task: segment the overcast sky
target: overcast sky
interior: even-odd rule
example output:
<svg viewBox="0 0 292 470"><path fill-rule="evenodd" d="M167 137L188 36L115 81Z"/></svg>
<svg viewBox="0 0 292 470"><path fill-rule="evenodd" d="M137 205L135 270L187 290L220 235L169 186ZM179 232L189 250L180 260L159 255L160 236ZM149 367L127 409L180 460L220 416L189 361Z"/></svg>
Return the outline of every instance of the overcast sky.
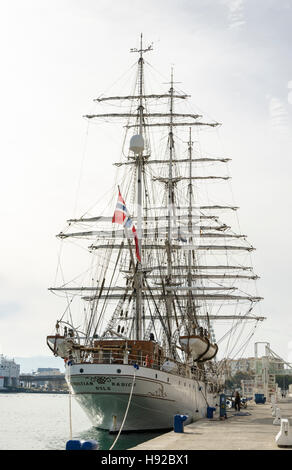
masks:
<svg viewBox="0 0 292 470"><path fill-rule="evenodd" d="M139 34L143 32L146 44L153 42L154 51L146 59L167 78L172 64L181 88L192 95L192 102L210 116L223 124L220 133L226 155L233 159L230 166L235 202L240 206L239 217L242 231L257 249L254 256L255 270L261 278L258 284L259 294L264 297L260 311L269 319L257 330L256 341L269 341L273 350L285 358L292 360L291 275L291 236L292 64L291 55L292 33L292 0L170 0L11 0L2 3L0 20L1 68L0 80L1 158L0 213L1 219L0 312L0 351L8 356L50 355L44 338L52 332L57 317L60 313L59 299L46 291L53 281L57 265L58 243L55 236L64 226L65 220L85 210L112 186L110 169L117 156L95 150L95 160L86 156L84 145L88 125L81 117L92 109L92 99L104 92L131 66L135 59L128 49L138 46ZM82 162L89 167L79 183ZM253 342L246 353L253 354Z"/></svg>

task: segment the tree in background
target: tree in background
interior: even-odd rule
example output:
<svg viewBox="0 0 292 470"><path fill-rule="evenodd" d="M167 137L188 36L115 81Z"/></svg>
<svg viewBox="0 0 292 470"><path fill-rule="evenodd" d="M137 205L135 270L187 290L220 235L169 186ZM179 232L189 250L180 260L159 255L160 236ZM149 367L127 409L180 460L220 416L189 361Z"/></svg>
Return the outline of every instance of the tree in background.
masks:
<svg viewBox="0 0 292 470"><path fill-rule="evenodd" d="M276 382L278 385L282 390L286 390L288 389L290 384L292 384L292 376L290 375L276 375Z"/></svg>
<svg viewBox="0 0 292 470"><path fill-rule="evenodd" d="M226 388L231 389L241 388L241 380L253 380L254 377L253 374L246 372L237 372L236 374L229 379L226 380L225 383Z"/></svg>

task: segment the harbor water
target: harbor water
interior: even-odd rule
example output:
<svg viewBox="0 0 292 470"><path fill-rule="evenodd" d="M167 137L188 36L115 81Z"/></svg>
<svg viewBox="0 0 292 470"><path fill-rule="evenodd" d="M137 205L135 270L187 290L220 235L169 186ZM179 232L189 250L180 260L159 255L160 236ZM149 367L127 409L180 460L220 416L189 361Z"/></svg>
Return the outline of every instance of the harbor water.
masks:
<svg viewBox="0 0 292 470"><path fill-rule="evenodd" d="M69 395L65 394L11 393L9 394L0 394L0 414L1 418L0 435L0 450L65 450L66 441L70 438ZM99 449L108 450L117 436L95 428L73 397L71 407L72 439L94 439L99 442ZM125 450L162 434L161 432L121 433L113 450Z"/></svg>

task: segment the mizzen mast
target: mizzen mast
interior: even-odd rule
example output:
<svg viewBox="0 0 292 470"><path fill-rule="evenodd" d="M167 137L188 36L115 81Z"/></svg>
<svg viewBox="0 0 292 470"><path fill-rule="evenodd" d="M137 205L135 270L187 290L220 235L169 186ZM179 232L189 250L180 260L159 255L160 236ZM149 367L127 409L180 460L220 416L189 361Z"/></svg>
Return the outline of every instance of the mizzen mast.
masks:
<svg viewBox="0 0 292 470"><path fill-rule="evenodd" d="M189 132L188 150L189 158L189 173L188 196L189 200L188 211L188 235L189 245L193 245L193 239L192 235L193 231L192 223L193 219L193 198L192 175L192 150L193 146L192 137L191 126ZM188 252L188 261L187 284L188 288L187 311L188 316L191 329L198 324L194 325L194 317L196 317L196 312L193 304L192 291L191 289L193 284L192 269L192 257L193 251L189 249Z"/></svg>

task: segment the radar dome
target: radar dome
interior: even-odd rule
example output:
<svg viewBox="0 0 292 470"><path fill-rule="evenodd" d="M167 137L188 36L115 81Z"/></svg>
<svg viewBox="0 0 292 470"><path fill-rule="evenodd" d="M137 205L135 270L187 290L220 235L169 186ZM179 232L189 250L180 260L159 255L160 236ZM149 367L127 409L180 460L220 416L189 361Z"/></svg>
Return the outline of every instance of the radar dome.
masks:
<svg viewBox="0 0 292 470"><path fill-rule="evenodd" d="M130 141L130 150L137 154L141 153L144 149L144 140L142 136L143 135L138 134L133 136L132 137Z"/></svg>

